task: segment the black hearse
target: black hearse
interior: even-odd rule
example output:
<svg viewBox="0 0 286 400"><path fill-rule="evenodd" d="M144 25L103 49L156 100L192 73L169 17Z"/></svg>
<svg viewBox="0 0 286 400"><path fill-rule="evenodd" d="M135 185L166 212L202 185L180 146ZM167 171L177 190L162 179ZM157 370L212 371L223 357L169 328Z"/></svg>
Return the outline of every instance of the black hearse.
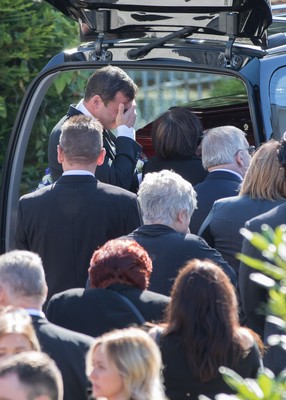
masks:
<svg viewBox="0 0 286 400"><path fill-rule="evenodd" d="M270 138L279 139L286 129L286 46L283 11L274 17L268 0L135 0L47 0L50 4L69 17L80 22L80 35L78 47L55 55L30 85L22 102L11 136L3 169L2 184L0 196L0 224L1 244L0 253L13 248L13 235L17 203L20 194L36 189L36 181L43 174L47 166L45 156L37 178L30 185L24 184L25 172L30 167L31 155L35 152L33 135L38 134L39 119L44 111L49 116L49 106L57 92L52 88L75 79L82 81L82 93L74 93L74 98L67 97L59 110L58 118L65 114L69 104L77 101L83 92L86 79L94 70L107 64L120 65L139 85L138 106L137 138L143 145L146 156L152 155L150 127L155 117L170 107L180 105L191 107L201 120L205 129L219 125L232 124L244 130L250 143L257 146ZM47 139L55 121L51 118L51 126L46 126L40 139L47 145Z"/></svg>

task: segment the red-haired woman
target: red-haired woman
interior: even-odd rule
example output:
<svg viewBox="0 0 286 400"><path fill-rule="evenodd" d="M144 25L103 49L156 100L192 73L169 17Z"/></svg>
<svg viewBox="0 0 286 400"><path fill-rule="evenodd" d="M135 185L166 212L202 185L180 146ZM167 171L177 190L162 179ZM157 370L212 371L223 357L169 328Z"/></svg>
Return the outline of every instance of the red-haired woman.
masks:
<svg viewBox="0 0 286 400"><path fill-rule="evenodd" d="M171 298L147 290L149 283L149 278L152 271L152 262L147 252L135 241L123 239L111 240L93 253L89 270L90 288L86 289L80 288L67 290L53 296L48 305L47 316L50 321L66 328L93 336L98 336L110 330L124 328L133 324L141 325L145 322L158 322L162 320L166 308Z"/></svg>

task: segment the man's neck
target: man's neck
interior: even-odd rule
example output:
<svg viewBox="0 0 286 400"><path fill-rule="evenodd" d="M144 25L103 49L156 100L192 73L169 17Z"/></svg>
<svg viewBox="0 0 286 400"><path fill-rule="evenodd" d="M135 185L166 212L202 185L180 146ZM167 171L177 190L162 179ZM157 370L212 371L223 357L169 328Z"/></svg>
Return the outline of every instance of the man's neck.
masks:
<svg viewBox="0 0 286 400"><path fill-rule="evenodd" d="M86 165L83 165L73 164L64 163L62 164L64 173L71 174L75 171L78 171L78 174L84 174L84 172L88 172L90 175L90 173L94 175L95 173L96 168L96 164L94 163Z"/></svg>
<svg viewBox="0 0 286 400"><path fill-rule="evenodd" d="M23 308L29 310L34 310L38 312L42 312L42 304L39 303L41 302L36 301L33 299L25 298L23 298L10 303L15 307L18 307Z"/></svg>

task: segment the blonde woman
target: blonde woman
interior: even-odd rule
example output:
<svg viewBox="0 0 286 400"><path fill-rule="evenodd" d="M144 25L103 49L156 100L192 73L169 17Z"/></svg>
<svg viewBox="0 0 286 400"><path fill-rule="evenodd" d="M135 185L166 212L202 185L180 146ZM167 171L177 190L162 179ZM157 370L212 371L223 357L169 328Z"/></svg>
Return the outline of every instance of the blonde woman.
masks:
<svg viewBox="0 0 286 400"><path fill-rule="evenodd" d="M161 356L158 347L152 338L145 332L138 328L126 328L128 329L117 330L107 333L96 339L87 356L87 373L92 384L92 391L93 395L96 399L103 398L109 400L161 400L165 399L160 376L161 368Z"/></svg>
<svg viewBox="0 0 286 400"><path fill-rule="evenodd" d="M0 360L1 360L17 353L28 351L40 351L40 346L32 324L31 318L24 309L11 307L5 307L0 310Z"/></svg>

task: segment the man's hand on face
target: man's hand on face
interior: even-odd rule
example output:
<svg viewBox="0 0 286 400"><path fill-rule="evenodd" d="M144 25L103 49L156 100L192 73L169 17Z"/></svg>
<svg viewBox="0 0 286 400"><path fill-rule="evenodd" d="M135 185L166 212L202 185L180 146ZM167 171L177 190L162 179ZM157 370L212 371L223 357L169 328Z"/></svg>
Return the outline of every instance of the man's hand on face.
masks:
<svg viewBox="0 0 286 400"><path fill-rule="evenodd" d="M136 119L137 114L136 113L136 104L135 100L133 100L130 107L126 110L124 104L122 103L119 104L118 113L116 119L116 126L125 125L130 128L134 127Z"/></svg>

